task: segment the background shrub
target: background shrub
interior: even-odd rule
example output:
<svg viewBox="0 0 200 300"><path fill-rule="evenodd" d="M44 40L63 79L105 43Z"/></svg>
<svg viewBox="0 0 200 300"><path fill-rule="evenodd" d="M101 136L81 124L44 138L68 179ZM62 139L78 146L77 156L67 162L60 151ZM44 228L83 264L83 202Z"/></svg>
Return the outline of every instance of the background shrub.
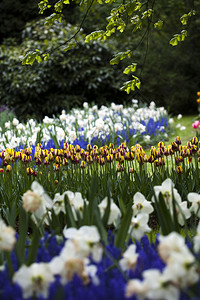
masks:
<svg viewBox="0 0 200 300"><path fill-rule="evenodd" d="M25 65L24 67L20 62L20 57L27 51L31 49L38 49L46 52L46 48L50 52L59 45L64 42L76 32L77 27L69 24L64 25L57 23L50 28L44 25L44 20L29 23L23 33L23 41L21 45L10 45L7 40L0 48L0 55L1 61L0 65L1 75L0 92L1 104L5 104L9 107L14 109L16 115L22 119L32 116L39 118L57 113L64 109L68 110L76 105L81 106L84 101L90 102L94 101L99 105L109 102L121 103L128 98L125 92L120 91L120 85L123 80L122 69L118 66L113 68L108 64L114 53L112 47L108 44L95 42L90 44L85 44L84 39L84 34L80 35L77 41L77 47L69 51L64 51L66 45L51 53L50 59L40 64L36 62L31 66Z"/></svg>

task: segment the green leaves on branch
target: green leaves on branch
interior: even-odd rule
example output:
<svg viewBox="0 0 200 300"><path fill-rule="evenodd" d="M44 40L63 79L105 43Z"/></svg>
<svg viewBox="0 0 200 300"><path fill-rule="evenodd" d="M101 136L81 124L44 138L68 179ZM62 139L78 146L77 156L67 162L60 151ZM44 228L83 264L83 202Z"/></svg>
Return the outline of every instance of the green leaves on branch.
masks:
<svg viewBox="0 0 200 300"><path fill-rule="evenodd" d="M135 1L133 2L131 1L129 2L125 5L126 11L130 17L135 11L140 10L141 10L141 3L139 1Z"/></svg>
<svg viewBox="0 0 200 300"><path fill-rule="evenodd" d="M48 60L50 56L49 53L45 53L43 54L39 51L41 50L36 49L35 51L29 51L25 56L22 61L22 65L30 65L32 66L35 61L35 60L39 63L41 63L43 61L42 58L43 56L44 61L47 61Z"/></svg>
<svg viewBox="0 0 200 300"><path fill-rule="evenodd" d="M106 38L105 31L101 30L97 31L95 31L90 34L86 36L85 41L86 43L91 41L94 40L103 41L101 40L106 40Z"/></svg>
<svg viewBox="0 0 200 300"><path fill-rule="evenodd" d="M186 36L187 36L187 30L182 30L180 34L175 34L172 39L171 39L169 43L173 46L179 45L178 44L178 42L180 42L184 41ZM191 18L194 14L195 16L195 10L191 10L188 14L185 14L181 16L180 20L183 26L187 25L189 18Z"/></svg>
<svg viewBox="0 0 200 300"><path fill-rule="evenodd" d="M61 24L63 16L61 13L54 13L52 14L48 17L44 19L46 20L45 24L49 26L53 25L55 21L56 21L58 20Z"/></svg>
<svg viewBox="0 0 200 300"><path fill-rule="evenodd" d="M54 6L55 11L59 13L61 13L63 9L63 4L70 4L69 0L61 0L57 2Z"/></svg>
<svg viewBox="0 0 200 300"><path fill-rule="evenodd" d="M150 9L146 10L146 11L142 13L141 19L145 19L150 17L152 15L153 11L152 9Z"/></svg>
<svg viewBox="0 0 200 300"><path fill-rule="evenodd" d="M186 36L187 36L187 32L186 30L182 30L180 34L175 34L172 39L171 39L169 43L173 46L179 45L178 44L178 42L180 42L184 41Z"/></svg>
<svg viewBox="0 0 200 300"><path fill-rule="evenodd" d="M39 13L42 14L43 14L46 9L51 8L51 5L50 5L48 0L42 0L44 1L40 1L39 5L38 3L39 10L40 8Z"/></svg>
<svg viewBox="0 0 200 300"><path fill-rule="evenodd" d="M128 94L132 91L130 90L134 91L136 87L137 88L140 89L141 83L138 77L132 75L133 79L124 83L124 85L121 89L122 91L126 91Z"/></svg>
<svg viewBox="0 0 200 300"><path fill-rule="evenodd" d="M45 18L47 26L48 25L52 25L55 21L59 20L59 22L62 22L63 14L62 16L63 6L65 4L70 4L69 0L60 0L54 4L54 7L55 13L52 14L46 18ZM43 14L45 10L51 8L51 5L49 4L49 0L42 0L44 1L40 1L40 3L38 5L39 9L39 13L42 14Z"/></svg>
<svg viewBox="0 0 200 300"><path fill-rule="evenodd" d="M116 31L115 30L115 29L120 30L118 31L123 32L126 26L126 24L121 17L121 16L125 11L125 7L124 5L120 5L120 6L111 10L111 15L107 18L108 24L106 27L107 31L107 35L109 36Z"/></svg>
<svg viewBox="0 0 200 300"><path fill-rule="evenodd" d="M42 62L42 59L40 55L40 51L37 49L34 51L29 51L25 56L22 61L22 65L30 65L32 66L36 59L38 62L38 63Z"/></svg>
<svg viewBox="0 0 200 300"><path fill-rule="evenodd" d="M195 15L195 10L190 11L188 14L184 14L183 16L181 16L180 20L183 25L187 25L188 21L188 19L194 15Z"/></svg>
<svg viewBox="0 0 200 300"><path fill-rule="evenodd" d="M132 65L127 66L123 72L125 74L129 74L131 72L135 72L136 70L136 68L137 64L135 63L130 64Z"/></svg>
<svg viewBox="0 0 200 300"><path fill-rule="evenodd" d="M154 28L155 28L159 30L161 30L163 26L163 21L161 20L157 21L159 22L154 23Z"/></svg>
<svg viewBox="0 0 200 300"><path fill-rule="evenodd" d="M132 54L132 52L133 51L129 50L125 52L120 52L115 55L113 59L111 59L110 63L111 65L118 64L120 61L121 60L125 59L126 57L130 58Z"/></svg>

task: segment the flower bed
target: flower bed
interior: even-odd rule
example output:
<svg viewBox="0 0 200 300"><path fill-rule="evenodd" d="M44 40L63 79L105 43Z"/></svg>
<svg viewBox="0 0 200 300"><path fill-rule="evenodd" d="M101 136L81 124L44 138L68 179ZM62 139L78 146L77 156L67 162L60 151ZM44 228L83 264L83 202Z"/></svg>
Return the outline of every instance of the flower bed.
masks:
<svg viewBox="0 0 200 300"><path fill-rule="evenodd" d="M152 146L148 155L140 144L134 144L123 142L118 145L118 141L106 145L88 144L84 136L84 148L80 142L76 144L75 139L60 143L62 139L56 137L57 127L47 122L41 129L43 140L35 146L19 146L22 140L18 140L14 149L5 147L0 151L0 202L1 206L0 235L1 264L0 275L0 287L1 299L153 299L165 299L169 300L198 299L198 292L200 288L199 258L200 248L200 226L198 222L200 216L199 201L200 197L199 164L200 142L196 136L184 146L179 137L167 147L162 140L157 146ZM9 134L16 132L16 138L19 130L16 119ZM104 133L100 130L95 138L100 143ZM95 122L99 127L102 122L98 116ZM63 112L61 120L57 122L66 122ZM32 140L33 145L40 136ZM101 119L107 122L102 113ZM86 135L91 129L87 128ZM117 111L119 106L114 106ZM77 136L79 131L76 126Z"/></svg>
<svg viewBox="0 0 200 300"><path fill-rule="evenodd" d="M31 146L40 142L45 145L49 143L48 147L52 146L59 148L61 144L64 140L74 145L79 144L84 149L88 143L95 144L99 146L108 143L113 143L117 145L124 141L131 144L138 142L151 143L167 137L168 123L168 116L166 111L163 107L157 108L153 101L148 107L139 105L137 100L132 100L132 106L126 107L112 103L110 107L103 106L99 108L95 105L89 108L86 102L83 109L73 109L68 115L64 110L58 118L53 118L45 117L42 123L39 123L35 120L31 119L25 124L21 123L15 118L11 121L5 123L4 127L0 133L0 150L7 148L15 148L21 145ZM51 142L53 138L53 143Z"/></svg>

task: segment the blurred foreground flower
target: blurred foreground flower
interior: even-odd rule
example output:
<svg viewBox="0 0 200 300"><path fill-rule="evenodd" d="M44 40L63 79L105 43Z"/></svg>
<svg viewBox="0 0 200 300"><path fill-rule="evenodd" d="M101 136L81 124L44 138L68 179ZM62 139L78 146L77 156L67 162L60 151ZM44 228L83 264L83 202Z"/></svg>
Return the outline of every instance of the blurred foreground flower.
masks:
<svg viewBox="0 0 200 300"><path fill-rule="evenodd" d="M22 198L23 202L23 208L28 212L34 213L34 214L37 218L41 219L47 211L47 208L51 209L53 204L52 200L51 199L45 192L43 188L38 182L34 181L31 186L32 191L30 190L23 194Z"/></svg>
<svg viewBox="0 0 200 300"><path fill-rule="evenodd" d="M11 251L13 249L14 245L16 242L15 234L15 230L11 227L6 225L3 220L0 220L0 250L7 251Z"/></svg>
<svg viewBox="0 0 200 300"><path fill-rule="evenodd" d="M46 263L33 263L32 265L28 267L24 265L15 273L13 278L13 282L18 284L21 286L23 293L24 299L28 298L32 296L37 296L41 295L46 298L47 298L48 294L48 290L50 283L54 281L54 277L48 264Z"/></svg>

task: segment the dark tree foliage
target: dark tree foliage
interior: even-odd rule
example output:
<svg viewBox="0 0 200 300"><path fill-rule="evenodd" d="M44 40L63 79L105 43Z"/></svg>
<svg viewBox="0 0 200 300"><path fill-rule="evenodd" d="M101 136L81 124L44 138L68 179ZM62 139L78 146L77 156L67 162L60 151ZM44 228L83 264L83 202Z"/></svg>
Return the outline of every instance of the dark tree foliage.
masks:
<svg viewBox="0 0 200 300"><path fill-rule="evenodd" d="M21 39L21 34L27 22L28 22L34 19L41 18L41 17L38 13L38 5L37 7L38 1L36 0L1 0L1 6L0 29L0 43L1 43L6 39L10 37L12 38L15 37L20 43Z"/></svg>

